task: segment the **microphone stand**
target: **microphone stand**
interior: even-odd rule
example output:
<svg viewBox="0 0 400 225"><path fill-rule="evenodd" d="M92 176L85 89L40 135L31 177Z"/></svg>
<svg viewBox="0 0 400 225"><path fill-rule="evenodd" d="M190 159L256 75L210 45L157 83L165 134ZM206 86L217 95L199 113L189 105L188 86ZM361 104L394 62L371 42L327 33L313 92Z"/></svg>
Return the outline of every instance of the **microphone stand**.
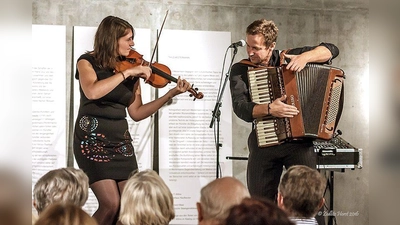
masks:
<svg viewBox="0 0 400 225"><path fill-rule="evenodd" d="M235 56L237 53L237 46L233 46L234 48L234 52L228 71L225 76L225 78L222 89L217 98L217 101L214 108L210 125L209 127L212 128L216 118L217 122L217 128L216 136L217 134L216 143L216 178L219 178L219 151L221 146L222 148L222 144L219 141L220 118L220 114L221 114L220 108L222 104L222 99L223 95L228 79L230 75L231 67L232 67Z"/></svg>

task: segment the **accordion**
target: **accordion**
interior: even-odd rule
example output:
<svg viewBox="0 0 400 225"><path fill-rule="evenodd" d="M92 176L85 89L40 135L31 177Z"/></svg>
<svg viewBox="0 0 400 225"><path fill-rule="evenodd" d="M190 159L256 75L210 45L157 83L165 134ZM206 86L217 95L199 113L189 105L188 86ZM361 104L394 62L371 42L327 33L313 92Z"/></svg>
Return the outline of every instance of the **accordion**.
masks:
<svg viewBox="0 0 400 225"><path fill-rule="evenodd" d="M287 70L285 65L280 67L255 68L248 71L249 90L252 101L259 104L270 103L284 95L287 95L286 103L294 106L299 110L299 114L291 118L281 118L270 116L255 119L255 125L259 147L266 147L280 144L287 141L303 139L307 138L328 140L332 138L342 110L344 73L341 69L325 65L315 64L307 64L303 71L297 72Z"/></svg>

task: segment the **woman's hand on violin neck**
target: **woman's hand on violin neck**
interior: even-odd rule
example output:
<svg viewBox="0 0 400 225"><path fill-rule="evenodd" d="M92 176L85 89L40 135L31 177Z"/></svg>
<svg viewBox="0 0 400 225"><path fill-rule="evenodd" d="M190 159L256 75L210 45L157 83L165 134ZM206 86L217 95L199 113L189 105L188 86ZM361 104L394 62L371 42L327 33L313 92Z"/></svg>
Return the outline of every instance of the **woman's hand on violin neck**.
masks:
<svg viewBox="0 0 400 225"><path fill-rule="evenodd" d="M133 77L137 77L145 79L146 82L150 77L152 73L152 71L150 67L148 66L139 65L128 69L123 73L126 74L129 76Z"/></svg>
<svg viewBox="0 0 400 225"><path fill-rule="evenodd" d="M191 84L184 79L182 80L179 76L176 84L176 87L172 89L172 90L175 96L176 95L183 93L187 91L191 88Z"/></svg>

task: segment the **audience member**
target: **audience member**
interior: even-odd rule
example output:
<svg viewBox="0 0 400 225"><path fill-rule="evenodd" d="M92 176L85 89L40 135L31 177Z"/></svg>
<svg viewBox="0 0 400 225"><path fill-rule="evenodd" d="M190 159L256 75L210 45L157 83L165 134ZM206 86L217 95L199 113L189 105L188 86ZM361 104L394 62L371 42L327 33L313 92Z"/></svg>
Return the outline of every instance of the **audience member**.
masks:
<svg viewBox="0 0 400 225"><path fill-rule="evenodd" d="M39 214L49 205L56 202L70 203L74 204L79 207L82 207L88 199L88 187L89 189L88 179L87 175L80 169L78 169L71 167L66 167L52 170L48 172L39 179L35 185L33 191L33 198L34 196L33 204Z"/></svg>
<svg viewBox="0 0 400 225"><path fill-rule="evenodd" d="M0 165L0 225L23 225L30 224L31 215L32 209L31 211L30 191L31 191L29 179L24 172L17 171L11 168L5 168L4 165Z"/></svg>
<svg viewBox="0 0 400 225"><path fill-rule="evenodd" d="M289 225L295 225L288 217L286 213L282 210L273 202L267 199L259 198L245 198L241 203L232 207L226 220L226 225Z"/></svg>
<svg viewBox="0 0 400 225"><path fill-rule="evenodd" d="M201 193L200 202L197 203L198 217L198 221L200 225L222 225L227 217L230 209L233 205L239 204L245 197L251 197L246 187L240 181L233 177L224 177L212 181L205 186L201 189Z"/></svg>
<svg viewBox="0 0 400 225"><path fill-rule="evenodd" d="M121 206L119 220L123 225L167 225L175 216L173 196L169 188L158 174L152 170L146 170L133 174L128 180L121 196Z"/></svg>
<svg viewBox="0 0 400 225"><path fill-rule="evenodd" d="M95 219L90 216L80 207L74 204L70 203L64 203L58 202L50 205L40 214L35 224L36 225L98 225Z"/></svg>
<svg viewBox="0 0 400 225"><path fill-rule="evenodd" d="M315 217L320 208L324 205L324 193L326 185L326 179L315 169L301 165L297 165L289 168L285 174L283 175L278 188L278 196L277 198L278 206L285 211L289 216L297 225L310 224L318 225Z"/></svg>

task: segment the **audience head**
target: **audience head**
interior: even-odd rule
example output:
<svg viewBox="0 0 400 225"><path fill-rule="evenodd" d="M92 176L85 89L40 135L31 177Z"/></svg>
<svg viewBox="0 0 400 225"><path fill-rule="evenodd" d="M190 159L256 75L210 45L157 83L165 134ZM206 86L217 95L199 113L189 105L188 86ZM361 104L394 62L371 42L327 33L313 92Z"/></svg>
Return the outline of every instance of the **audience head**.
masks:
<svg viewBox="0 0 400 225"><path fill-rule="evenodd" d="M200 202L197 203L198 214L198 218L199 224L223 224L227 216L228 216L229 210L232 206L238 204L246 197L251 197L246 187L240 181L233 177L223 177L212 181L202 188L200 194Z"/></svg>
<svg viewBox="0 0 400 225"><path fill-rule="evenodd" d="M301 165L297 165L289 168L284 175L283 175L278 188L278 206L286 211L291 217L306 218L310 218L315 216L324 203L324 193L326 185L326 179L315 169Z"/></svg>
<svg viewBox="0 0 400 225"><path fill-rule="evenodd" d="M31 208L30 191L31 193L31 183L28 176L27 177L22 173L11 168L3 168L4 165L0 165L0 225L23 225L30 224L31 216L32 212Z"/></svg>
<svg viewBox="0 0 400 225"><path fill-rule="evenodd" d="M46 208L39 216L39 217L35 223L35 225L96 225L98 224L95 219L90 216L78 206L74 204L70 203L53 203Z"/></svg>
<svg viewBox="0 0 400 225"><path fill-rule="evenodd" d="M76 206L81 207L84 205L88 198L88 191L89 187L88 178L86 174L82 170L71 167L62 168L49 171L38 180L33 189L34 205L39 214L49 205L56 202L69 203L75 204Z"/></svg>
<svg viewBox="0 0 400 225"><path fill-rule="evenodd" d="M122 224L127 225L155 225L153 224L162 225L167 225L175 216L173 197L171 191L159 175L154 170L145 170L134 174L134 175L129 178L124 188L121 198L121 206L119 219Z"/></svg>
<svg viewBox="0 0 400 225"><path fill-rule="evenodd" d="M288 217L286 213L282 210L273 202L267 199L257 198L245 198L241 203L232 207L226 220L226 225L244 225L242 224L251 225L295 225Z"/></svg>

